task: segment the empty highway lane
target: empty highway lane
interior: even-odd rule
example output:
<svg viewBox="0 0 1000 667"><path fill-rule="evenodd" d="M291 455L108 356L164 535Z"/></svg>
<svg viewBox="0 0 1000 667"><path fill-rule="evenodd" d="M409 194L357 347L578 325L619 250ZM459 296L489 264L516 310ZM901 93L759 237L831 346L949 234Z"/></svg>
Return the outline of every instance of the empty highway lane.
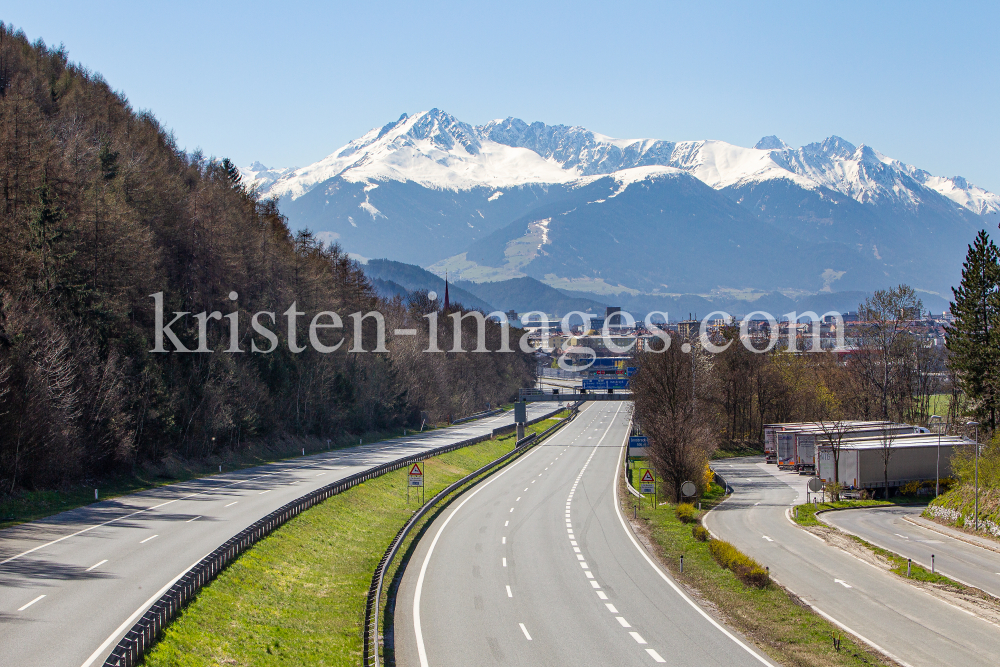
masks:
<svg viewBox="0 0 1000 667"><path fill-rule="evenodd" d="M87 667L101 664L122 635L157 597L194 564L242 529L281 506L317 488L382 463L486 433L513 420L509 413L438 431L320 454L167 486L95 504L46 519L0 531L0 664L24 667ZM529 405L529 419L552 411L556 405Z"/></svg>
<svg viewBox="0 0 1000 667"><path fill-rule="evenodd" d="M628 407L622 402L589 403L576 419L526 455L461 496L433 522L417 546L405 572L396 602L394 630L397 665L411 667L475 665L693 665L760 666L773 663L698 608L653 562L634 539L618 509L616 494L620 458L629 423Z"/></svg>

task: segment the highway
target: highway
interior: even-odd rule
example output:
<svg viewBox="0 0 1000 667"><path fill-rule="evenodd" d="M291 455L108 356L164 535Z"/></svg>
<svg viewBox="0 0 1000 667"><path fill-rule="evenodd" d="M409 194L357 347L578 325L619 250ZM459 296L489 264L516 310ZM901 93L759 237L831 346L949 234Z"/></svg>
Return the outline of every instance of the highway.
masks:
<svg viewBox="0 0 1000 667"><path fill-rule="evenodd" d="M776 466L764 464L762 456L718 462L712 466L733 486L734 495L706 515L704 523L713 534L732 543L770 569L772 577L820 613L904 665L915 667L949 665L962 666L995 664L1000 653L1000 627L933 596L898 577L866 563L792 523L788 513L791 504L804 501L806 477L777 470Z"/></svg>
<svg viewBox="0 0 1000 667"><path fill-rule="evenodd" d="M426 433L308 456L163 487L94 504L42 520L0 531L0 664L24 667L85 667L101 665L114 646L142 613L182 574L233 535L275 509L315 489L352 474L398 458L484 434L513 420L512 411L498 416ZM527 405L529 419L556 410L555 404Z"/></svg>
<svg viewBox="0 0 1000 667"><path fill-rule="evenodd" d="M936 572L1000 598L1000 542L996 551L976 545L952 535L950 530L921 518L922 507L887 507L878 509L862 509L821 513L819 519L831 525L858 536L875 545L899 554L927 568L931 569L931 555L934 555Z"/></svg>
<svg viewBox="0 0 1000 667"><path fill-rule="evenodd" d="M394 614L396 664L402 667L486 665L721 665L742 667L774 664L717 622L687 597L642 549L621 517L616 498L620 459L629 424L628 406L620 402L589 403L576 419L514 463L462 495L432 523L414 551L399 587Z"/></svg>

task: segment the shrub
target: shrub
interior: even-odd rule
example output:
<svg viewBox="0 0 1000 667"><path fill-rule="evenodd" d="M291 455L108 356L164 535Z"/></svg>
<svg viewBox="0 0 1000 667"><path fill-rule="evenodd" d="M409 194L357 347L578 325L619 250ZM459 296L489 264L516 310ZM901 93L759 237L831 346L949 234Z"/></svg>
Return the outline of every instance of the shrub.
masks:
<svg viewBox="0 0 1000 667"><path fill-rule="evenodd" d="M761 588L768 586L770 582L769 574L766 569L754 560L741 552L731 544L725 541L712 539L709 543L709 550L715 560L723 567L732 571L737 578L746 585Z"/></svg>
<svg viewBox="0 0 1000 667"><path fill-rule="evenodd" d="M707 542L710 536L709 532L700 524L697 524L692 527L692 534L695 539L701 542Z"/></svg>
<svg viewBox="0 0 1000 667"><path fill-rule="evenodd" d="M918 494L923 485L922 482L916 481L912 481L902 485L900 491L901 495L908 496L914 496Z"/></svg>
<svg viewBox="0 0 1000 667"><path fill-rule="evenodd" d="M677 518L684 523L690 523L696 521L698 518L698 512L692 503L681 503L676 506L675 511Z"/></svg>

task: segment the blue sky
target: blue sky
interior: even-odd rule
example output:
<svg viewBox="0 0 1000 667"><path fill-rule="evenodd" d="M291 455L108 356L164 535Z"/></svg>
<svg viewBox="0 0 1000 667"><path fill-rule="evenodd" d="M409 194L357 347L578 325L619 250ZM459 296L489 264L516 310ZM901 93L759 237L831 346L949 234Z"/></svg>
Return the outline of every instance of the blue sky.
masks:
<svg viewBox="0 0 1000 667"><path fill-rule="evenodd" d="M614 137L650 137L667 140L718 139L746 146L771 133L796 146L835 134L943 176L961 175L990 190L1000 191L1000 126L998 122L1000 52L995 39L1000 3L848 2L422 2L96 2L31 1L7 5L0 19L51 45L64 43L73 59L100 73L138 108L151 109L176 135L180 146L246 164L257 159L270 166L305 166L366 131L408 113L438 107L474 124L506 116L581 126Z"/></svg>

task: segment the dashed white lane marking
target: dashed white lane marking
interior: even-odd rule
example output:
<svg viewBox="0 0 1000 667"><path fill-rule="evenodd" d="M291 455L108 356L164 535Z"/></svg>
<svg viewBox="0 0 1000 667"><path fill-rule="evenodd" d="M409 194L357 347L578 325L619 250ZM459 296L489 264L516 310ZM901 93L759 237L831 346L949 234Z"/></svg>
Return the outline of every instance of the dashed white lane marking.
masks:
<svg viewBox="0 0 1000 667"><path fill-rule="evenodd" d="M223 507L225 508L229 507L238 503L240 501L235 501L233 502L228 504Z"/></svg>
<svg viewBox="0 0 1000 667"><path fill-rule="evenodd" d="M511 588L508 584L506 587L506 591L509 598L513 598Z"/></svg>
<svg viewBox="0 0 1000 667"><path fill-rule="evenodd" d="M509 520L507 521L505 521L505 526L506 528L509 524Z"/></svg>
<svg viewBox="0 0 1000 667"><path fill-rule="evenodd" d="M517 497L515 502L518 502L521 498L522 497Z"/></svg>
<svg viewBox="0 0 1000 667"><path fill-rule="evenodd" d="M520 628L528 641L531 641L531 637L529 633L524 624L525 623L519 623Z"/></svg>
<svg viewBox="0 0 1000 667"><path fill-rule="evenodd" d="M596 592L599 598L603 600L607 600L608 598L606 594L603 591L599 590Z"/></svg>
<svg viewBox="0 0 1000 667"><path fill-rule="evenodd" d="M270 490L266 490L259 493L258 495L263 495L270 492L272 490L268 489Z"/></svg>
<svg viewBox="0 0 1000 667"><path fill-rule="evenodd" d="M186 521L186 523L189 523L195 521L200 518L201 518L201 515L197 516L196 516Z"/></svg>
<svg viewBox="0 0 1000 667"><path fill-rule="evenodd" d="M623 628L630 628L632 627L627 621L624 617L618 616L617 615L616 619L620 624Z"/></svg>
<svg viewBox="0 0 1000 667"><path fill-rule="evenodd" d="M667 661L661 657L655 650L651 648L647 648L646 651L654 660L657 663L664 663Z"/></svg>
<svg viewBox="0 0 1000 667"><path fill-rule="evenodd" d="M88 572L95 569L96 568L105 563L108 562L107 559L105 559L91 566L84 571Z"/></svg>
<svg viewBox="0 0 1000 667"><path fill-rule="evenodd" d="M764 535L763 538L764 539L770 542L773 542L773 539L768 536Z"/></svg>
<svg viewBox="0 0 1000 667"><path fill-rule="evenodd" d="M37 597L31 601L21 607L17 609L18 612L23 611L34 604L47 596L43 594Z"/></svg>
<svg viewBox="0 0 1000 667"><path fill-rule="evenodd" d="M506 537L504 537L506 536L502 537L502 544L505 544L506 542Z"/></svg>
<svg viewBox="0 0 1000 667"><path fill-rule="evenodd" d="M846 588L850 589L852 586L848 584L844 581L840 579L834 579L834 582L840 584Z"/></svg>
<svg viewBox="0 0 1000 667"><path fill-rule="evenodd" d="M143 544L149 541L158 537L158 534L151 536L141 541L140 540L140 544Z"/></svg>
<svg viewBox="0 0 1000 667"><path fill-rule="evenodd" d="M640 644L647 644L647 643L638 632L633 631L629 632L629 633L636 642Z"/></svg>
<svg viewBox="0 0 1000 667"><path fill-rule="evenodd" d="M510 512L513 512L514 510L513 506L511 509L510 507Z"/></svg>
<svg viewBox="0 0 1000 667"><path fill-rule="evenodd" d="M504 557L502 560L502 566L505 567L507 566L507 559Z"/></svg>
<svg viewBox="0 0 1000 667"><path fill-rule="evenodd" d="M606 603L606 608L612 613L617 615L618 611L613 604L609 603Z"/></svg>
<svg viewBox="0 0 1000 667"><path fill-rule="evenodd" d="M595 580L591 580L590 583L592 587L592 588L597 589L601 588L600 587L599 583Z"/></svg>

